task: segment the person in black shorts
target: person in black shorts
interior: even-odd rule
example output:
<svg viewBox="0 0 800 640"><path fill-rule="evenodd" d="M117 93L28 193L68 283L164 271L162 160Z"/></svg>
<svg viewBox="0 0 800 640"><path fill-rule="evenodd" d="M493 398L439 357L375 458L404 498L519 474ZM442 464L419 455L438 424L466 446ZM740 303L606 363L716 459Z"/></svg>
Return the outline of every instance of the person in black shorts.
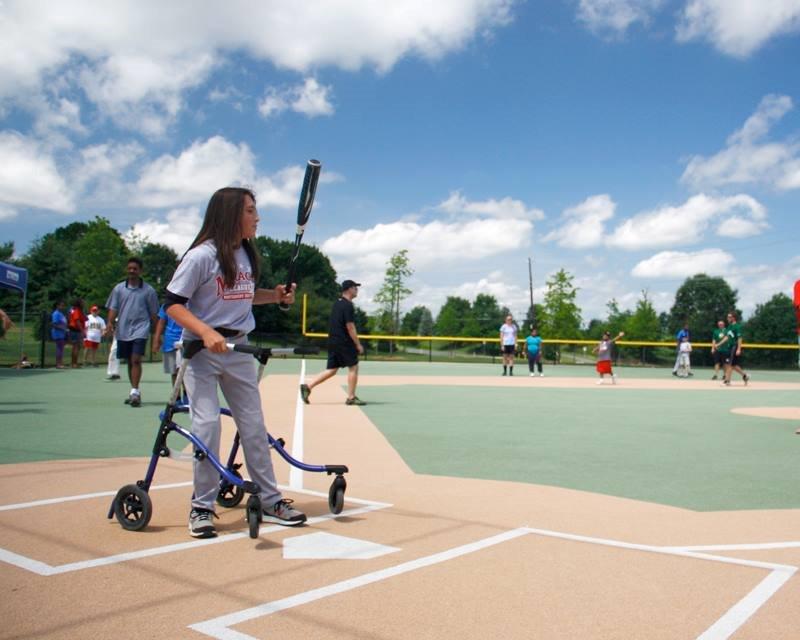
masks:
<svg viewBox="0 0 800 640"><path fill-rule="evenodd" d="M300 391L303 402L309 405L309 397L313 388L336 375L339 368L348 367L348 387L346 405L362 406L366 404L355 395L358 378L358 356L364 352L356 331L353 299L357 298L359 283L349 279L342 282L342 295L334 304L330 315L327 369L307 384L300 384Z"/></svg>

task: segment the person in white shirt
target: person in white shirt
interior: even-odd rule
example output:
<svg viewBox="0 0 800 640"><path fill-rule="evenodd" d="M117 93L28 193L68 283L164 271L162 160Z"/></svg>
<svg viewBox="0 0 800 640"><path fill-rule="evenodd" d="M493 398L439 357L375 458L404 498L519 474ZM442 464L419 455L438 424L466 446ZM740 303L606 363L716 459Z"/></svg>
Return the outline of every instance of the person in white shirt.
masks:
<svg viewBox="0 0 800 640"><path fill-rule="evenodd" d="M688 377L691 373L690 354L692 350L692 347L687 336L684 335L681 340L678 350L678 374L682 377Z"/></svg>
<svg viewBox="0 0 800 640"><path fill-rule="evenodd" d="M514 322L512 316L508 315L499 330L499 336L503 361L503 376L509 375L513 376L514 358L516 347L518 328Z"/></svg>
<svg viewBox="0 0 800 640"><path fill-rule="evenodd" d="M105 332L106 324L103 318L98 315L98 307L95 305L90 308L90 314L85 322L85 333L84 346L83 365L86 366L87 355L89 356L93 367L98 367L96 359L98 349L102 340L103 333Z"/></svg>

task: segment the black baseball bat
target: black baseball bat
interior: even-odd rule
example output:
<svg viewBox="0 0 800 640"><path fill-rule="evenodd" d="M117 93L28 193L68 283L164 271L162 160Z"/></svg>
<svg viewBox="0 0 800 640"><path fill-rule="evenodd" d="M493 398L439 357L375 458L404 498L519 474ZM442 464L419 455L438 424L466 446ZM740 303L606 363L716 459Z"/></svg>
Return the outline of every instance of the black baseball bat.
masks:
<svg viewBox="0 0 800 640"><path fill-rule="evenodd" d="M311 213L321 169L321 164L318 160L310 159L307 164L299 200L297 218L297 225L293 253L289 267L286 285L287 292L296 278L296 263L299 256L300 247L305 228ZM279 308L284 311L289 310L289 304L280 303Z"/></svg>

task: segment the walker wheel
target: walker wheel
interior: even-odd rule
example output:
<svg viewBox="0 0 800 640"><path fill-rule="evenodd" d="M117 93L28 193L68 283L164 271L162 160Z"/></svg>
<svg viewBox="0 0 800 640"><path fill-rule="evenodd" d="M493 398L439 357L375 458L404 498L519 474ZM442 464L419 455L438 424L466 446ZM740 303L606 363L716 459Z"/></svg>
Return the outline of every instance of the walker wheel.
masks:
<svg viewBox="0 0 800 640"><path fill-rule="evenodd" d="M113 506L114 513L121 526L126 530L139 531L146 527L152 517L152 503L147 492L136 485L132 484L123 487L118 491L114 499Z"/></svg>
<svg viewBox="0 0 800 640"><path fill-rule="evenodd" d="M261 509L261 502L259 497L252 494L248 500L246 508L247 512L247 520L249 527L249 534L250 538L255 539L259 537L259 526L262 518Z"/></svg>
<svg viewBox="0 0 800 640"><path fill-rule="evenodd" d="M227 508L231 508L236 506L241 503L245 493L243 487L225 482L225 484L221 486L217 496L216 501L220 506ZM238 478L242 479L241 473L234 469L229 471Z"/></svg>
<svg viewBox="0 0 800 640"><path fill-rule="evenodd" d="M344 496L346 488L346 482L343 476L338 475L334 480L331 485L329 490L328 501L329 508L332 513L336 515L340 514L342 512L344 504Z"/></svg>

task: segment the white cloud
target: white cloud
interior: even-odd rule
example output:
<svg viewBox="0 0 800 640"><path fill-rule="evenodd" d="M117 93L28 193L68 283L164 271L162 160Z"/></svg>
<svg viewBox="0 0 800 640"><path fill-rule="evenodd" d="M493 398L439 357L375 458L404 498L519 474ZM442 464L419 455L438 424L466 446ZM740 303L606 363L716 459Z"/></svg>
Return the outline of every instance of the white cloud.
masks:
<svg viewBox="0 0 800 640"><path fill-rule="evenodd" d="M41 138L52 136L54 131L63 130L71 131L81 134L87 133L86 127L81 123L80 112L80 105L76 102L65 98L61 98L53 102L43 99L38 103L36 120L34 124L34 129Z"/></svg>
<svg viewBox="0 0 800 640"><path fill-rule="evenodd" d="M696 189L721 187L726 185L762 183L786 190L800 187L800 144L793 142L767 142L763 140L771 128L795 106L789 96L767 95L762 100L756 110L747 120L742 127L728 137L726 148L711 157L692 156L681 178L682 182Z"/></svg>
<svg viewBox="0 0 800 640"><path fill-rule="evenodd" d="M713 223L717 235L729 237L743 237L757 234L767 228L765 208L751 196L743 194L727 197L716 197L698 194L679 206L666 206L639 214L628 219L617 227L607 242L608 246L629 250L685 245L698 242Z"/></svg>
<svg viewBox="0 0 800 640"><path fill-rule="evenodd" d="M305 115L309 117L326 116L333 115L334 109L329 100L330 86L322 86L315 78L306 78L304 82L292 87L276 88L272 87L268 89L265 96L258 106L259 111L263 117L268 118L279 114L288 109Z"/></svg>
<svg viewBox="0 0 800 640"><path fill-rule="evenodd" d="M530 209L521 201L506 197L500 200L491 199L483 201L469 201L461 195L460 191L453 191L447 199L434 208L450 214L464 214L502 219L540 220L545 217L542 210L535 208Z"/></svg>
<svg viewBox="0 0 800 640"><path fill-rule="evenodd" d="M252 184L255 178L254 159L253 153L245 143L237 145L220 136L215 136L204 141L197 141L177 156L163 155L144 168L138 182L136 204L151 207L164 207L185 205L207 200L216 189L244 182Z"/></svg>
<svg viewBox="0 0 800 640"><path fill-rule="evenodd" d="M543 240L547 242L554 241L560 246L573 249L582 249L601 245L604 241L604 223L613 217L616 209L616 204L608 194L600 194L589 197L581 203L564 211L561 218L565 221L560 228L546 235Z"/></svg>
<svg viewBox="0 0 800 640"><path fill-rule="evenodd" d="M177 207L201 203L205 204L215 190L227 186L245 186L254 190L259 208L274 207L289 209L296 206L305 168L297 166L289 166L270 176L257 174L254 155L246 143L235 144L220 136L215 136L206 140L197 140L177 156L166 154L151 162L143 168L131 196L133 204L146 207ZM323 171L320 180L324 183L336 182L343 179L338 173Z"/></svg>
<svg viewBox="0 0 800 640"><path fill-rule="evenodd" d="M14 218L18 215L18 211L15 209L4 204L0 203L0 221L7 220Z"/></svg>
<svg viewBox="0 0 800 640"><path fill-rule="evenodd" d="M694 252L663 251L636 264L631 273L634 277L645 278L665 278L672 279L689 277L698 273L705 273L711 275L724 275L729 273L734 262L734 257L726 252L719 249L712 248Z"/></svg>
<svg viewBox="0 0 800 640"><path fill-rule="evenodd" d="M11 212L18 207L29 207L54 211L61 213L72 213L75 209L75 195L59 172L53 157L39 142L34 139L11 132L0 132L0 206L6 210L5 218L11 217Z"/></svg>
<svg viewBox="0 0 800 640"><path fill-rule="evenodd" d="M746 315L753 312L756 305L765 303L778 293L783 293L792 298L794 283L800 273L800 255L797 255L783 263L770 265L762 264L738 267L726 275L726 279L732 287L737 289L739 296L739 305Z"/></svg>
<svg viewBox="0 0 800 640"><path fill-rule="evenodd" d="M664 0L580 0L577 17L583 23L594 33L616 36L622 36L632 24L639 22L649 24L652 14L662 6Z"/></svg>
<svg viewBox="0 0 800 640"><path fill-rule="evenodd" d="M171 248L180 256L185 252L199 231L202 223L202 217L199 208L171 209L163 221L155 217L150 217L144 221L136 224L123 236L127 239L134 236L165 245Z"/></svg>
<svg viewBox="0 0 800 640"><path fill-rule="evenodd" d="M382 274L388 259L399 250L408 249L410 262L415 269L459 263L467 256L472 260L478 260L527 246L532 228L532 222L525 220L508 220L483 219L460 223L448 223L436 221L425 224L413 222L397 222L377 225L367 230L350 229L322 243L321 250L331 258L337 271L363 273L377 270Z"/></svg>
<svg viewBox="0 0 800 640"><path fill-rule="evenodd" d="M750 55L774 37L795 32L800 29L800 0L690 0L684 9L677 30L677 39L681 42L699 39L710 41L717 49L728 55L744 58Z"/></svg>
<svg viewBox="0 0 800 640"><path fill-rule="evenodd" d="M82 0L56 4L24 0L6 0L2 3L0 51L0 98L14 99L37 92L57 78L63 91L80 89L101 111L120 126L162 136L182 108L185 91L201 86L230 53L242 52L278 67L302 73L328 66L349 70L371 67L385 73L404 57L416 55L433 61L462 48L477 35L511 22L512 0L412 0L388 5L367 0L340 0L335 7L321 9L318 3L251 2L235 0L225 3L194 3L188 12L184 3L164 3L153 0L120 0L109 4ZM295 108L315 111L327 103L312 91L301 96Z"/></svg>
<svg viewBox="0 0 800 640"><path fill-rule="evenodd" d="M783 168L782 175L777 182L777 186L781 189L787 190L800 188L800 158L799 158L786 163Z"/></svg>

